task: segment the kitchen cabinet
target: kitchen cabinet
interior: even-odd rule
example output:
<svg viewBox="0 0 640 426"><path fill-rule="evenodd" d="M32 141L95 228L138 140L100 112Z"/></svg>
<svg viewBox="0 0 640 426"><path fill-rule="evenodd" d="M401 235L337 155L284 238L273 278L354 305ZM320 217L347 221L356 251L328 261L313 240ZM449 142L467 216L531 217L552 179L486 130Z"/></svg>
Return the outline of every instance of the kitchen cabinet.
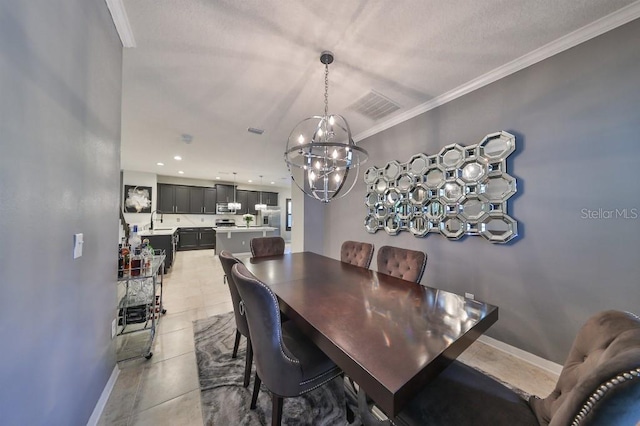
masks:
<svg viewBox="0 0 640 426"><path fill-rule="evenodd" d="M262 192L262 202L268 206L277 206L278 204L278 193L274 192Z"/></svg>
<svg viewBox="0 0 640 426"><path fill-rule="evenodd" d="M257 215L259 211L255 210L255 206L259 201L259 197L260 193L258 191L240 190L236 190L236 199L241 205L241 209L236 211L235 214L238 215L248 214Z"/></svg>
<svg viewBox="0 0 640 426"><path fill-rule="evenodd" d="M216 214L217 193L216 188L204 188L204 196L203 209L203 213L208 214Z"/></svg>
<svg viewBox="0 0 640 426"><path fill-rule="evenodd" d="M179 228L179 235L178 250L213 249L215 249L215 245L216 231L210 227L193 227L191 228Z"/></svg>
<svg viewBox="0 0 640 426"><path fill-rule="evenodd" d="M189 212L192 214L216 214L216 189L207 187L189 187L190 199L190 207Z"/></svg>
<svg viewBox="0 0 640 426"><path fill-rule="evenodd" d="M154 250L160 250L166 256L164 264L164 271L166 274L172 265L175 255L177 240L177 231L176 233L167 235L146 235L142 236L142 239L149 239L150 244Z"/></svg>
<svg viewBox="0 0 640 426"><path fill-rule="evenodd" d="M217 195L216 193L218 203L228 203L234 201L234 186L232 185L217 184L216 189Z"/></svg>
<svg viewBox="0 0 640 426"><path fill-rule="evenodd" d="M164 213L190 213L190 190L189 186L165 184L158 184L158 196L157 209Z"/></svg>

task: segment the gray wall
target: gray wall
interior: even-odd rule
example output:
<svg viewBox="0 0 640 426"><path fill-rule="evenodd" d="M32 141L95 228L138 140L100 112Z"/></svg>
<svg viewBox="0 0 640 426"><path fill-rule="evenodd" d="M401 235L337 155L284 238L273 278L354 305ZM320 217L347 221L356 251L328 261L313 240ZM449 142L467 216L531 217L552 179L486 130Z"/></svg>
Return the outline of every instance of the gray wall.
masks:
<svg viewBox="0 0 640 426"><path fill-rule="evenodd" d="M87 422L115 365L114 347L110 338L110 323L114 315L119 186L122 48L105 3L101 0L35 1L12 0L0 3L0 227L0 345L0 423L7 425L79 425ZM84 232L84 256L73 261L72 253L73 234Z"/></svg>
<svg viewBox="0 0 640 426"><path fill-rule="evenodd" d="M583 219L582 209L640 209L640 52L636 41L640 39L640 19L626 25L362 141L370 156L368 165L382 166L390 160L407 161L414 153L436 154L445 144L473 144L490 132L505 130L517 135L517 151L510 157L509 171L518 180L518 193L510 202L510 214L519 221L520 237L508 245L492 245L480 237L469 237L453 242L434 234L420 240L406 232L394 237L380 231L373 235L366 233L363 226L365 185L361 182L347 198L333 202L326 208L324 253L338 259L340 244L347 239L371 241L377 248L386 244L422 250L428 252L428 262L423 284L459 293L472 292L477 298L500 306L500 319L488 332L489 336L562 364L577 330L589 316L601 310L614 309L640 312L640 257L638 247L640 240L640 219Z"/></svg>

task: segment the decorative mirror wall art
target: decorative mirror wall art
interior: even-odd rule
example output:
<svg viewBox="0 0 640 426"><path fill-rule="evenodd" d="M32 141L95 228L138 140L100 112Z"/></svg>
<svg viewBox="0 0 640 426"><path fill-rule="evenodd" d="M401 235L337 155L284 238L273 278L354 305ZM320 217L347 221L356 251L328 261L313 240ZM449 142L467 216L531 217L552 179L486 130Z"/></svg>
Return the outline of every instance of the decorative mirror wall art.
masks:
<svg viewBox="0 0 640 426"><path fill-rule="evenodd" d="M371 234L383 229L390 235L395 235L402 231L408 231L417 237L423 237L431 233L439 233L452 240L460 239L464 235L479 235L493 243L506 243L517 236L517 222L507 214L507 200L516 193L516 180L507 173L506 158L515 151L515 137L509 133L503 131L486 135L479 144L464 146L457 144L446 145L437 155L416 154L403 164L393 160L381 168L371 167L363 174L367 190L365 201L367 215L365 219L365 228Z"/></svg>

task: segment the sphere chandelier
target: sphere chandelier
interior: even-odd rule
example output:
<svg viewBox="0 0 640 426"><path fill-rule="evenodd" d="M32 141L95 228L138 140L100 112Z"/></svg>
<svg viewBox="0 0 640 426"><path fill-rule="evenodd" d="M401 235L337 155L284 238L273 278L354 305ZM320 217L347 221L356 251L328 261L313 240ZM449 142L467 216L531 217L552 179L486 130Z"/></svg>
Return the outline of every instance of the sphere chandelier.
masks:
<svg viewBox="0 0 640 426"><path fill-rule="evenodd" d="M290 133L284 157L293 180L296 184L305 194L322 202L327 203L334 199L343 197L351 190L357 181L360 165L365 163L368 156L367 151L359 147L353 141L349 125L343 116L335 114L328 114L328 84L329 64L333 63L334 55L328 51L323 51L319 60L325 65L324 98L324 115L307 118L298 123Z"/></svg>

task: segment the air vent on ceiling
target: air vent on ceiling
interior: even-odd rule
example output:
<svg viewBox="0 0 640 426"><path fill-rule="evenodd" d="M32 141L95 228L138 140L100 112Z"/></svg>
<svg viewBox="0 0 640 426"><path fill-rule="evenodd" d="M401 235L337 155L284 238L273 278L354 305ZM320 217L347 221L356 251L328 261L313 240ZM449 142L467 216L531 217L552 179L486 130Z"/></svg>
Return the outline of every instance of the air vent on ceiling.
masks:
<svg viewBox="0 0 640 426"><path fill-rule="evenodd" d="M260 135L264 133L264 130L259 128L256 128L250 127L246 130L248 130L248 132Z"/></svg>
<svg viewBox="0 0 640 426"><path fill-rule="evenodd" d="M349 108L372 120L377 120L386 116L400 109L400 106L388 98L373 90L352 104Z"/></svg>

